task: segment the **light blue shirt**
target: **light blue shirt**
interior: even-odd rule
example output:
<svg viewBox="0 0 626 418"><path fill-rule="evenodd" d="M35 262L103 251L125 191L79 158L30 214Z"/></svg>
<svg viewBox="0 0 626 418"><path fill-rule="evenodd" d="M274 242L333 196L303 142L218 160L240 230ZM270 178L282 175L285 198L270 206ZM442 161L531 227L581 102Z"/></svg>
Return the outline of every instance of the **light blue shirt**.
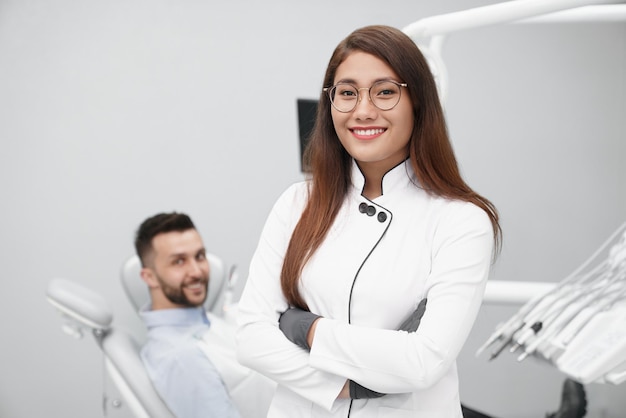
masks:
<svg viewBox="0 0 626 418"><path fill-rule="evenodd" d="M219 373L210 360L198 346L198 340L209 330L210 322L202 307L193 308L167 309L152 311L148 306L141 309L140 314L148 329L148 339L141 351L141 357L156 390L172 412L179 418L240 418Z"/></svg>

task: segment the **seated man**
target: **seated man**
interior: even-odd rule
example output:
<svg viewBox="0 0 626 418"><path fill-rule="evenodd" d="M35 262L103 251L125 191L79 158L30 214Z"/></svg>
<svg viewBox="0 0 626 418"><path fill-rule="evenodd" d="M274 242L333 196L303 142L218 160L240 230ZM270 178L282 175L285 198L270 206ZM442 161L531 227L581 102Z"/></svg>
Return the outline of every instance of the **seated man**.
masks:
<svg viewBox="0 0 626 418"><path fill-rule="evenodd" d="M211 321L202 306L207 296L210 271L203 242L191 219L186 214L174 213L162 213L146 219L137 230L135 247L142 264L141 277L149 287L151 304L141 309L140 313L148 329L148 339L141 352L142 359L156 390L173 413L179 418L205 417L228 418L248 418L265 416L274 386L254 375L252 371L238 364L234 352L234 334L230 334L229 325L219 318L215 318ZM242 399L237 408L236 400L229 391L228 383L238 387L238 394ZM223 376L221 371L228 371L227 376ZM224 377L231 381L225 382Z"/></svg>

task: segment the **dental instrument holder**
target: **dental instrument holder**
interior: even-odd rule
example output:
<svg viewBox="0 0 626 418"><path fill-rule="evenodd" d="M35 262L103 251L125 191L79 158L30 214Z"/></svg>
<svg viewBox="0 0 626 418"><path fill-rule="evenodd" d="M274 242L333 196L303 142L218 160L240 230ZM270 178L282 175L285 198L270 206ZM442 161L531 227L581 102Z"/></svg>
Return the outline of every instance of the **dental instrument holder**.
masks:
<svg viewBox="0 0 626 418"><path fill-rule="evenodd" d="M626 381L626 222L613 233L597 251L574 272L550 289L524 304L516 314L503 324L499 325L495 331L478 351L477 356L490 346L497 344L490 358L495 358L508 346L511 353L521 350L517 360L522 361L528 357L539 359L553 365L568 376L582 383L610 383L616 385Z"/></svg>

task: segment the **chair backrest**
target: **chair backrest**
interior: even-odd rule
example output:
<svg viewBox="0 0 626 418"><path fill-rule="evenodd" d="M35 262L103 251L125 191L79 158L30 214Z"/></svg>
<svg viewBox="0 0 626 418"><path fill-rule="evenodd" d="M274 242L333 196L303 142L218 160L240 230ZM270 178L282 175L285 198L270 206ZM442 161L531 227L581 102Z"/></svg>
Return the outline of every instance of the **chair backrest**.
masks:
<svg viewBox="0 0 626 418"><path fill-rule="evenodd" d="M140 356L140 348L135 339L122 330L113 328L109 330L100 343L105 356L105 366L112 380L125 400L129 408L134 414L135 418L176 418L157 393L146 371Z"/></svg>
<svg viewBox="0 0 626 418"><path fill-rule="evenodd" d="M136 311L137 311L150 301L150 297L148 288L146 284L141 278L140 274L141 268L141 263L138 255L133 255L126 260L123 264L121 274L121 281L126 294ZM215 314L221 317L224 299L224 292L227 286L229 272L221 258L211 253L207 253L210 269L210 276L208 294L207 298L204 304L206 310Z"/></svg>

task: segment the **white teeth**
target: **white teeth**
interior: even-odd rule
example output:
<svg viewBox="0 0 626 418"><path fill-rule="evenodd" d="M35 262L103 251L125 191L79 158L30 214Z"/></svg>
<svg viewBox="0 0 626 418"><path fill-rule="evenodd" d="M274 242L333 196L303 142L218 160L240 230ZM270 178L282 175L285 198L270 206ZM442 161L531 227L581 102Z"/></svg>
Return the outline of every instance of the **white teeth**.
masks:
<svg viewBox="0 0 626 418"><path fill-rule="evenodd" d="M202 283L198 282L184 286L191 289L195 289L200 288L202 287Z"/></svg>
<svg viewBox="0 0 626 418"><path fill-rule="evenodd" d="M354 132L359 135L363 135L366 136L379 134L384 132L386 130L382 129L373 129L359 130L355 129Z"/></svg>

